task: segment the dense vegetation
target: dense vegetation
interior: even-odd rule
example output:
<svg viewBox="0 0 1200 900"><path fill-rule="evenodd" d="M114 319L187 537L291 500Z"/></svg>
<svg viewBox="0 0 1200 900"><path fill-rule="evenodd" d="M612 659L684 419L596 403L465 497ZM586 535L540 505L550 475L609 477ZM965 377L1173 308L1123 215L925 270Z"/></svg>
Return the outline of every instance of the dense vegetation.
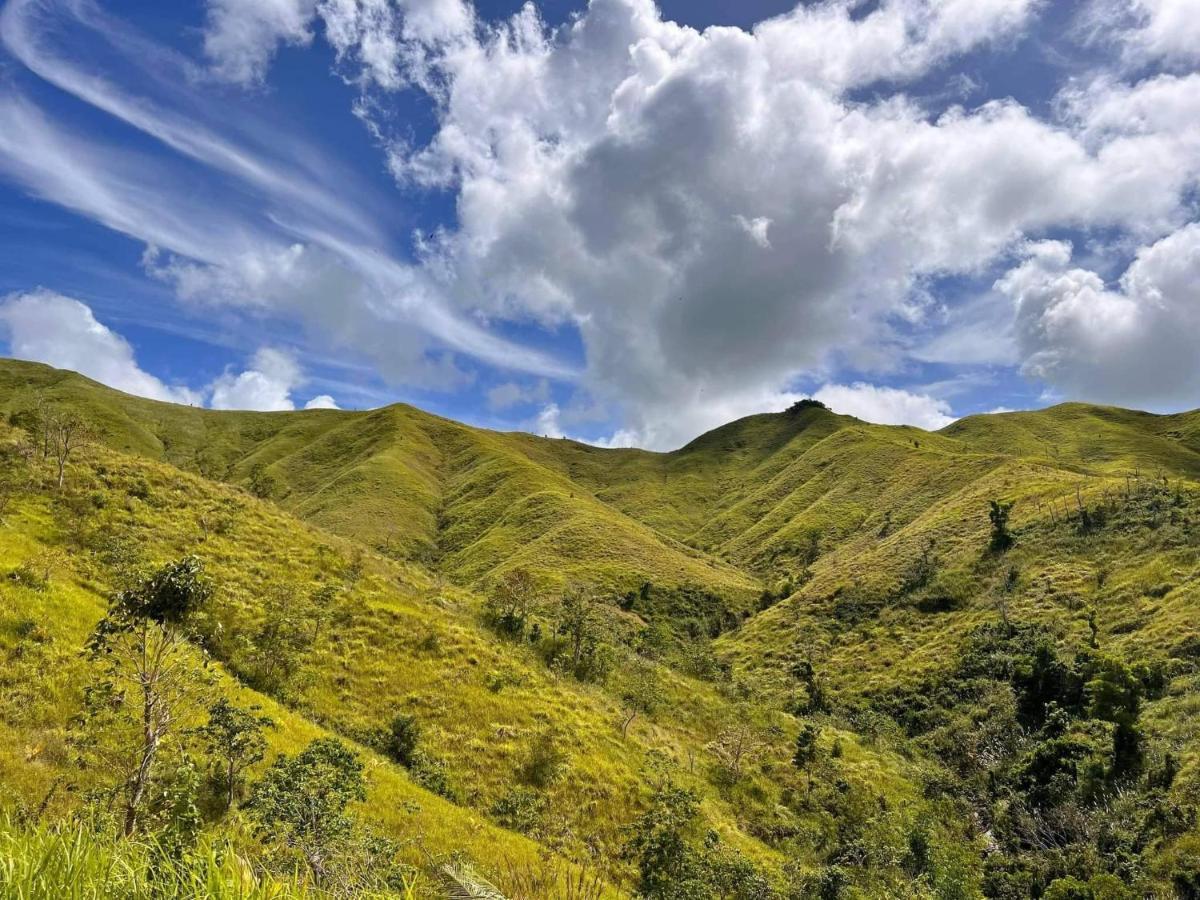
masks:
<svg viewBox="0 0 1200 900"><path fill-rule="evenodd" d="M729 424L670 454L603 450L569 442L480 431L400 406L370 412L218 413L139 400L44 366L4 361L0 378L0 897L296 896L765 898L888 897L1199 897L1200 679L1200 415L1159 416L1078 405L963 420L937 434L867 425L810 403Z"/></svg>

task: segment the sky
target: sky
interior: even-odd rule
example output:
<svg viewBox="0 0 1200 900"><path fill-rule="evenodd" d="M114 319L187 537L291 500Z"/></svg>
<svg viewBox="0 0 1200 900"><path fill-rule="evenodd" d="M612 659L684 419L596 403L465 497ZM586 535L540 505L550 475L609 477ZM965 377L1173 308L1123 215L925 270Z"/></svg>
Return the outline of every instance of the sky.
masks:
<svg viewBox="0 0 1200 900"><path fill-rule="evenodd" d="M1166 412L1200 405L1200 0L827 0L662 0L476 0L6 0L0 9L0 351L70 369L132 394L221 409L369 408L402 401L469 423L617 446L671 449L724 422L814 396L841 413L934 429L969 414L1081 400Z"/></svg>

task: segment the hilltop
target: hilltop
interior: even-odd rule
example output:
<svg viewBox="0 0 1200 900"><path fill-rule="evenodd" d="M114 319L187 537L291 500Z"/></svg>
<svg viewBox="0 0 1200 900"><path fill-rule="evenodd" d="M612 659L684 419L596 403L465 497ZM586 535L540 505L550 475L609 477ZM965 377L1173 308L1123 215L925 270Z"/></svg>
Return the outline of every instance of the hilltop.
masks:
<svg viewBox="0 0 1200 900"><path fill-rule="evenodd" d="M624 850L632 822L661 798L664 779L691 791L722 846L763 877L724 896L1030 896L1074 876L1097 896L1107 875L1133 890L1168 892L1199 872L1193 793L1200 785L1200 736L1187 722L1200 698L1195 663L1200 635L1200 413L1163 416L1078 404L963 419L936 433L873 425L817 407L739 419L666 454L479 430L401 404L369 412L220 413L129 397L78 375L10 360L0 364L6 446L20 447L39 407L76 411L98 434L74 459L62 493L36 470L18 479L0 529L0 570L16 574L3 583L0 779L23 807L53 817L76 810L98 773L73 774L70 745L87 669L78 652L133 555L148 565L196 553L218 587L205 646L219 670L220 690L279 719L267 761L321 734L339 736L370 761L370 791L360 816L403 843L402 857L434 896L438 860L459 852L514 896L559 896L560 887L530 888L522 873L583 864L616 896L636 888L639 869ZM314 635L297 648L287 677L264 676L263 630L293 608ZM516 632L498 626L493 602L506 578L528 571L539 598ZM381 736L398 712L420 722L423 764L397 764ZM571 631L562 597L589 591L588 670L564 653ZM1066 760L1052 796L1029 767L1051 745ZM627 724L630 691L651 670L658 697ZM1137 767L1123 769L1116 748L1123 728L1137 728ZM544 783L521 774L552 745L556 773ZM1127 700L1120 715L1092 702L1101 681ZM1051 666L1057 687L1030 688L1023 667ZM1053 848L1025 836L1033 826L1056 829ZM1141 805L1136 829L1113 797ZM1000 550L992 503L1004 509Z"/></svg>

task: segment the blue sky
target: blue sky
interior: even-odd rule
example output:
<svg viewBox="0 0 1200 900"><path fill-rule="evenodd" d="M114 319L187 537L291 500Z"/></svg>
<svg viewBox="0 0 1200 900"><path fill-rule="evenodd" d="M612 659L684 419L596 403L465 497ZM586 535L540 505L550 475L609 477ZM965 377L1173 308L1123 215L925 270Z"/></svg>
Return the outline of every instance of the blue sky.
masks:
<svg viewBox="0 0 1200 900"><path fill-rule="evenodd" d="M135 394L224 408L372 407L399 400L480 425L667 449L735 416L782 407L805 394L870 420L938 427L959 415L1078 399L1163 411L1200 406L1200 215L1200 1L1102 0L1085 4L1008 0L789 3L772 0L618 0L468 3L463 0L210 0L194 3L8 0L0 17L0 331L9 353L74 369Z"/></svg>

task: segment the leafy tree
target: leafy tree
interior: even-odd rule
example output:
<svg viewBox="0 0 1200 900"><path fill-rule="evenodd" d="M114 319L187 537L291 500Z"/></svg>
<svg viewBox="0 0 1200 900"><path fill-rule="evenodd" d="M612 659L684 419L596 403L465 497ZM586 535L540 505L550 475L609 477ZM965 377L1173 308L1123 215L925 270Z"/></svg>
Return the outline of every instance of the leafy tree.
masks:
<svg viewBox="0 0 1200 900"><path fill-rule="evenodd" d="M287 846L300 854L320 885L329 879L331 860L339 846L350 839L353 823L346 811L350 803L364 800L366 795L363 764L354 752L333 737L314 740L296 757L280 756L252 789L250 807L257 819L260 835L280 837Z"/></svg>
<svg viewBox="0 0 1200 900"><path fill-rule="evenodd" d="M87 645L90 657L102 666L105 678L87 691L89 728L97 729L109 724L116 741L107 764L115 767L122 779L124 834L131 835L138 827L138 817L158 774L157 765L167 740L180 731L186 717L201 695L199 677L190 664L193 619L210 598L213 591L197 558L189 556L165 566L112 598L106 615L97 626ZM89 746L100 747L99 734L88 735Z"/></svg>
<svg viewBox="0 0 1200 900"><path fill-rule="evenodd" d="M650 900L767 900L776 896L768 881L759 869L735 851L722 845L716 833L707 829L699 811L698 797L690 791L667 782L656 790L649 810L628 828L623 855L637 866L639 895Z"/></svg>
<svg viewBox="0 0 1200 900"><path fill-rule="evenodd" d="M248 484L251 494L261 499L270 499L275 493L277 489L277 483L274 477L268 472L266 466L260 462L254 464L250 470L248 477Z"/></svg>
<svg viewBox="0 0 1200 900"><path fill-rule="evenodd" d="M1009 519L1013 506L1013 502L1006 502L993 499L989 503L989 519L991 527L990 549L996 553L1002 553L1011 547L1014 541L1008 526Z"/></svg>
<svg viewBox="0 0 1200 900"><path fill-rule="evenodd" d="M387 754L394 760L407 768L411 768L415 763L420 737L420 724L414 716L401 713L393 717L388 729L385 747Z"/></svg>
<svg viewBox="0 0 1200 900"><path fill-rule="evenodd" d="M525 568L516 568L503 573L494 583L485 604L485 615L491 625L502 633L514 637L522 636L536 600L537 592L536 583L531 573Z"/></svg>
<svg viewBox="0 0 1200 900"><path fill-rule="evenodd" d="M669 898L683 900L708 897L702 864L692 845L699 832L697 795L688 790L667 782L656 791L649 810L630 827L623 850L624 856L635 863L639 874L638 886L640 895L647 898Z"/></svg>
<svg viewBox="0 0 1200 900"><path fill-rule="evenodd" d="M1112 777L1119 778L1140 772L1143 764L1142 732L1138 722L1142 689L1129 667L1118 660L1102 656L1096 656L1089 660L1090 678L1086 681L1085 692L1090 717L1113 723L1112 750Z"/></svg>
<svg viewBox="0 0 1200 900"><path fill-rule="evenodd" d="M795 415L809 409L820 409L825 410L829 408L823 403L817 400L810 398L804 398L790 405L786 412Z"/></svg>
<svg viewBox="0 0 1200 900"><path fill-rule="evenodd" d="M663 702L663 692L656 668L654 664L638 659L627 670L621 690L621 703L623 716L621 724L622 737L626 737L629 727L639 714L652 715Z"/></svg>
<svg viewBox="0 0 1200 900"><path fill-rule="evenodd" d="M223 697L208 708L209 721L198 730L211 756L219 762L221 780L225 795L225 809L231 809L244 771L263 758L266 748L264 729L275 726L269 717L256 714L257 707L247 711L236 707Z"/></svg>
<svg viewBox="0 0 1200 900"><path fill-rule="evenodd" d="M289 685L299 671L304 653L309 649L313 641L314 627L304 604L294 602L302 594L297 585L277 585L268 591L264 601L264 619L254 633L250 646L248 679L255 688L270 692L278 691Z"/></svg>
<svg viewBox="0 0 1200 900"><path fill-rule="evenodd" d="M807 699L798 711L802 714L829 712L831 706L829 697L811 661L807 660L799 660L792 665L791 672L792 676L806 688Z"/></svg>
<svg viewBox="0 0 1200 900"><path fill-rule="evenodd" d="M804 723L796 737L793 759L793 764L800 769L805 769L815 759L817 750L817 742L821 731L810 723Z"/></svg>
<svg viewBox="0 0 1200 900"><path fill-rule="evenodd" d="M599 601L586 587L575 585L568 587L560 599L557 614L557 633L566 639L570 656L572 674L585 681L594 672L601 635L601 620L599 614Z"/></svg>

